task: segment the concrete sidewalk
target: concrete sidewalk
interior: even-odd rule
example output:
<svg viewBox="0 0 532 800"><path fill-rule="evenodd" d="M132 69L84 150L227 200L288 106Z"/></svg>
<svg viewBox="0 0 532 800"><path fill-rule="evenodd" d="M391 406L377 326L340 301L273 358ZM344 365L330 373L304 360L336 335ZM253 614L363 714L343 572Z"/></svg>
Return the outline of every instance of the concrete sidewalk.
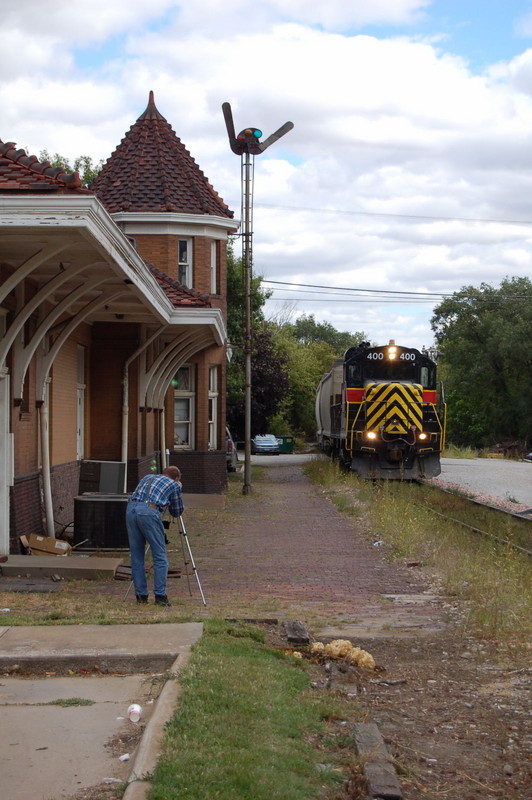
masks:
<svg viewBox="0 0 532 800"><path fill-rule="evenodd" d="M177 674L187 661L191 646L201 637L203 628L200 623L153 625L0 627L0 700L3 734L0 740L0 768L3 800L64 797L94 786L130 781L123 800L142 800L150 786L140 779L155 767L164 726L174 712L180 689L178 680L159 681L154 675L169 671ZM127 709L133 701L144 708L140 723L132 723L127 716Z"/></svg>

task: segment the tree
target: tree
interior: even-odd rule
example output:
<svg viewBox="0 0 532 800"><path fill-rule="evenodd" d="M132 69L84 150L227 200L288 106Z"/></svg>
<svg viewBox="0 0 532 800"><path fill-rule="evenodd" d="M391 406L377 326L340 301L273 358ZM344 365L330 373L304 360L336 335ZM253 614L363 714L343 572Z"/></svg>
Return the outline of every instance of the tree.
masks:
<svg viewBox="0 0 532 800"><path fill-rule="evenodd" d="M79 156L74 160L73 167L67 158L57 153L55 153L52 157L46 149L39 152L39 157L40 161L48 161L52 167L60 167L67 172L78 172L83 185L87 186L91 184L101 170L104 163L103 159L98 162L94 162L91 156L83 155Z"/></svg>
<svg viewBox="0 0 532 800"><path fill-rule="evenodd" d="M348 349L360 343L363 339L364 334L357 333L341 332L334 328L332 324L328 322L320 323L316 322L314 315L303 315L291 324L291 331L293 336L300 344L307 345L314 343L324 343L329 345L337 356L341 355Z"/></svg>
<svg viewBox="0 0 532 800"><path fill-rule="evenodd" d="M507 440L520 440L525 446L532 433L532 355L530 346L532 326L532 282L527 278L506 278L498 289L483 283L479 289L468 285L436 307L431 321L438 347L443 353L442 371L445 376L448 407L448 438L457 444L483 446Z"/></svg>
<svg viewBox="0 0 532 800"><path fill-rule="evenodd" d="M286 359L274 346L273 335L264 318L263 307L271 292L261 289L261 276L253 276L251 282L252 350L251 359L251 420L252 434L266 432L271 418L276 414L288 384L287 367ZM235 259L233 252L229 249L227 264L227 299L228 303L227 322L229 340L232 348L232 356L227 372L227 420L234 436L239 439L244 439L245 417L245 355L244 348L245 328L244 309L245 305L243 271L241 259Z"/></svg>
<svg viewBox="0 0 532 800"><path fill-rule="evenodd" d="M312 315L307 316L303 315L293 323L276 326L276 342L278 350L285 354L288 364L288 386L280 408L280 414L275 426L285 427L288 431L310 437L314 436L316 430L315 409L316 389L325 372L329 370L335 359L343 355L346 349L368 339L365 333L338 332L330 323L317 323ZM273 430L279 434L287 431Z"/></svg>

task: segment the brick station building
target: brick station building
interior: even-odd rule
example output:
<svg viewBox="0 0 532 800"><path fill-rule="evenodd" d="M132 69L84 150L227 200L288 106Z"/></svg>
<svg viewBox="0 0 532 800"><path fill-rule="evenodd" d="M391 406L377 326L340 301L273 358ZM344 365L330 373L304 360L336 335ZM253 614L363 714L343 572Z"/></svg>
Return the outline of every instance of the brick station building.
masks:
<svg viewBox="0 0 532 800"><path fill-rule="evenodd" d="M15 144L0 142L0 554L20 553L19 536L35 532L53 536L74 520L75 497L80 493L80 474L89 462L125 464L123 491L131 491L141 476L172 462L182 468L185 492L199 494L222 493L226 485L225 441L227 340L226 325L226 245L239 224L157 108L151 92L147 108L126 134L90 188L83 188L77 173L70 174L16 148Z"/></svg>

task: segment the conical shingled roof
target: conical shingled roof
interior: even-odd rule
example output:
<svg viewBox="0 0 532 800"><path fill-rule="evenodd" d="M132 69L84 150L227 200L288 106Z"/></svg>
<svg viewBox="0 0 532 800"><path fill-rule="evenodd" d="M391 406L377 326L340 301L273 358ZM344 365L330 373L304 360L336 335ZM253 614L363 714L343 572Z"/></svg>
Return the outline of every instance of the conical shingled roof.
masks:
<svg viewBox="0 0 532 800"><path fill-rule="evenodd" d="M150 92L148 106L128 132L104 166L91 187L110 213L129 212L167 212L221 216L232 218L233 213L218 195L172 128L155 106L153 92Z"/></svg>

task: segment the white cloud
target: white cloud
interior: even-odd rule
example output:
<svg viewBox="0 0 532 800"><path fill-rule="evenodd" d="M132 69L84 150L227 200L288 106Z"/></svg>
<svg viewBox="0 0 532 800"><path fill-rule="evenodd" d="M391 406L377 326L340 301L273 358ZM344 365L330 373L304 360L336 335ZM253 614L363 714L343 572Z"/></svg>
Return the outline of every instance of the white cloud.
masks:
<svg viewBox="0 0 532 800"><path fill-rule="evenodd" d="M366 23L402 26L430 9L429 0L332 0L328 3L297 0L229 0L96 2L24 0L4 11L0 48L2 126L0 136L38 153L42 148L73 158L82 153L106 159L146 107L149 90L154 89L156 103L221 196L239 215L240 164L229 148L221 110L223 101L231 102L237 130L254 124L268 135L290 118L296 127L255 161L254 253L257 270L272 279L372 289L451 292L468 283L498 282L506 275L530 275L532 240L527 226L459 220L524 220L532 218L532 49L476 75L463 60L446 52L442 38L375 37L362 33ZM315 302L316 296L295 304L299 312L311 312L341 329L365 330L377 342L392 338L419 345L430 343L431 302L367 303ZM75 45L85 47L82 60Z"/></svg>
<svg viewBox="0 0 532 800"><path fill-rule="evenodd" d="M67 47L76 44L86 45L90 43L104 40L108 36L126 32L157 18L179 5L173 0L106 0L44 0L19 0L19 2L8 4L2 11L2 23L4 30L24 30L30 39L53 39Z"/></svg>

